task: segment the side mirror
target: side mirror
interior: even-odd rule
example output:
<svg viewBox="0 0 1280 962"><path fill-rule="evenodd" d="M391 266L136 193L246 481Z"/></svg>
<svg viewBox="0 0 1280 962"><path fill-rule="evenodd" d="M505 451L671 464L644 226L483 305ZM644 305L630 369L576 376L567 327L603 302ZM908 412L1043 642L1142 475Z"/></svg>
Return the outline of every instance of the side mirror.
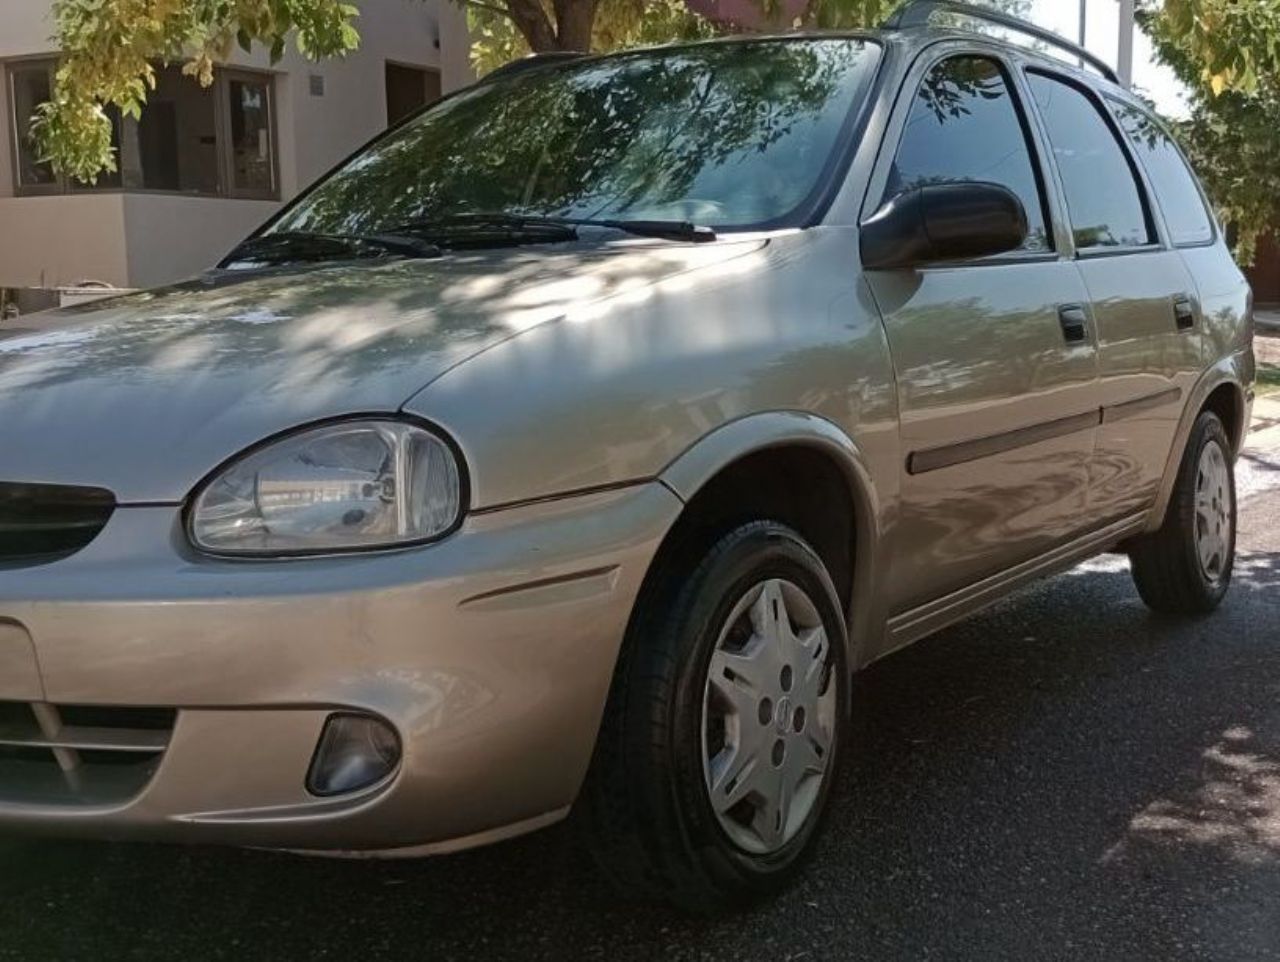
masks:
<svg viewBox="0 0 1280 962"><path fill-rule="evenodd" d="M903 269L931 263L992 255L1018 249L1028 238L1028 223L1025 209L1017 196L1005 187L991 183L965 182L917 187L892 198L861 226L861 257L864 269Z"/></svg>

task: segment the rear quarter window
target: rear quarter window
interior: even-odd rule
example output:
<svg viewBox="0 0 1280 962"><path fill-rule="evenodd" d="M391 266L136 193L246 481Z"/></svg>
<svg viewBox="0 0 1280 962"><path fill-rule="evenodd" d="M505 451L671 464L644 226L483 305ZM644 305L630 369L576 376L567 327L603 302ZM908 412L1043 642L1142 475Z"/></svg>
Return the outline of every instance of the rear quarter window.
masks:
<svg viewBox="0 0 1280 962"><path fill-rule="evenodd" d="M1153 116L1133 105L1113 100L1111 104L1121 125L1147 173L1157 196L1157 201L1164 215L1173 243L1180 246L1194 246L1212 242L1214 235L1213 222L1195 178L1180 150L1165 128Z"/></svg>

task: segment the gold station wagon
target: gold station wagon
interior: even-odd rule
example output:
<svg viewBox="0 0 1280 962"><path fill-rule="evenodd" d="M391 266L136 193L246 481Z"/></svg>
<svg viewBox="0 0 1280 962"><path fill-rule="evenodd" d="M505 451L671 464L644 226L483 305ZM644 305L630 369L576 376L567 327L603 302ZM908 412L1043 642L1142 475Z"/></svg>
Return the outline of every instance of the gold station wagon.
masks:
<svg viewBox="0 0 1280 962"><path fill-rule="evenodd" d="M22 319L0 339L0 831L384 854L452 852L576 817L604 869L634 890L707 910L778 890L813 849L848 733L852 673L1037 578L1104 551L1128 552L1140 595L1157 612L1203 615L1220 603L1231 581L1236 513L1233 471L1253 402L1251 295L1195 178L1164 125L1099 62L1055 36L1002 16L938 2L909 4L880 32L742 38L600 56L523 61L424 110L344 162L204 276L163 289ZM992 24L1055 48L1071 61L969 28Z"/></svg>

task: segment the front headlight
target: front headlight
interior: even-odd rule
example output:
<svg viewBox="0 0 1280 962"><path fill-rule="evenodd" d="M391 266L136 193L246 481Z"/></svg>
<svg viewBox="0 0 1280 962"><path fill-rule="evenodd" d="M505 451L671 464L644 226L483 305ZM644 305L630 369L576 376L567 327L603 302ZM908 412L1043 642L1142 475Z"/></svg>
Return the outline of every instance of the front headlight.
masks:
<svg viewBox="0 0 1280 962"><path fill-rule="evenodd" d="M270 555L320 553L394 547L426 541L450 532L458 522L462 511L462 486L458 463L449 447L430 431L409 423L387 420L363 420L336 423L303 431L270 444L235 461L202 487L192 507L189 524L192 539L199 548L221 554Z"/></svg>

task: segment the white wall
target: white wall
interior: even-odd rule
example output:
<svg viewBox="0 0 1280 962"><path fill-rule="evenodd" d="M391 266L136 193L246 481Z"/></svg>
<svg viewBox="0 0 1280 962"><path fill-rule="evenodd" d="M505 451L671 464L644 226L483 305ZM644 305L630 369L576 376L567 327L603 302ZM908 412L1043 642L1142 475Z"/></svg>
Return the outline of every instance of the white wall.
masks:
<svg viewBox="0 0 1280 962"><path fill-rule="evenodd" d="M0 0L0 58L5 58L49 51L55 49L49 38L53 35L53 26L50 17L51 3L47 0Z"/></svg>
<svg viewBox="0 0 1280 962"><path fill-rule="evenodd" d="M387 61L440 70L445 93L473 80L467 61L469 44L463 11L446 0L363 0L358 25L362 40L360 49L346 58L313 65L292 50L278 67L288 72L276 88L281 130L282 183L286 197L302 189L386 127L385 65ZM311 95L309 77L314 74L324 78L324 96ZM265 66L265 59L258 57L255 65Z"/></svg>
<svg viewBox="0 0 1280 962"><path fill-rule="evenodd" d="M278 208L275 202L224 199L157 194L123 194L123 232L127 263L125 286L139 288L152 287L193 276L212 266L236 244L247 236Z"/></svg>
<svg viewBox="0 0 1280 962"><path fill-rule="evenodd" d="M124 286L152 286L189 276L211 265L277 208L277 203L155 194L108 194L13 197L10 107L6 90L0 104L0 287L59 286L90 278ZM445 93L472 81L464 12L448 0L359 0L361 48L344 59L311 64L291 46L281 62L273 66L264 50L247 55L237 49L232 64L275 72L277 145L282 200L291 197L387 126L384 67L387 61L440 70ZM51 53L49 0L0 0L0 59ZM315 73L324 78L324 97L311 95L309 77Z"/></svg>
<svg viewBox="0 0 1280 962"><path fill-rule="evenodd" d="M128 286L129 278L124 238L125 234L123 195L116 193L0 198L0 287L52 287L70 285L86 280L102 281L117 286Z"/></svg>

